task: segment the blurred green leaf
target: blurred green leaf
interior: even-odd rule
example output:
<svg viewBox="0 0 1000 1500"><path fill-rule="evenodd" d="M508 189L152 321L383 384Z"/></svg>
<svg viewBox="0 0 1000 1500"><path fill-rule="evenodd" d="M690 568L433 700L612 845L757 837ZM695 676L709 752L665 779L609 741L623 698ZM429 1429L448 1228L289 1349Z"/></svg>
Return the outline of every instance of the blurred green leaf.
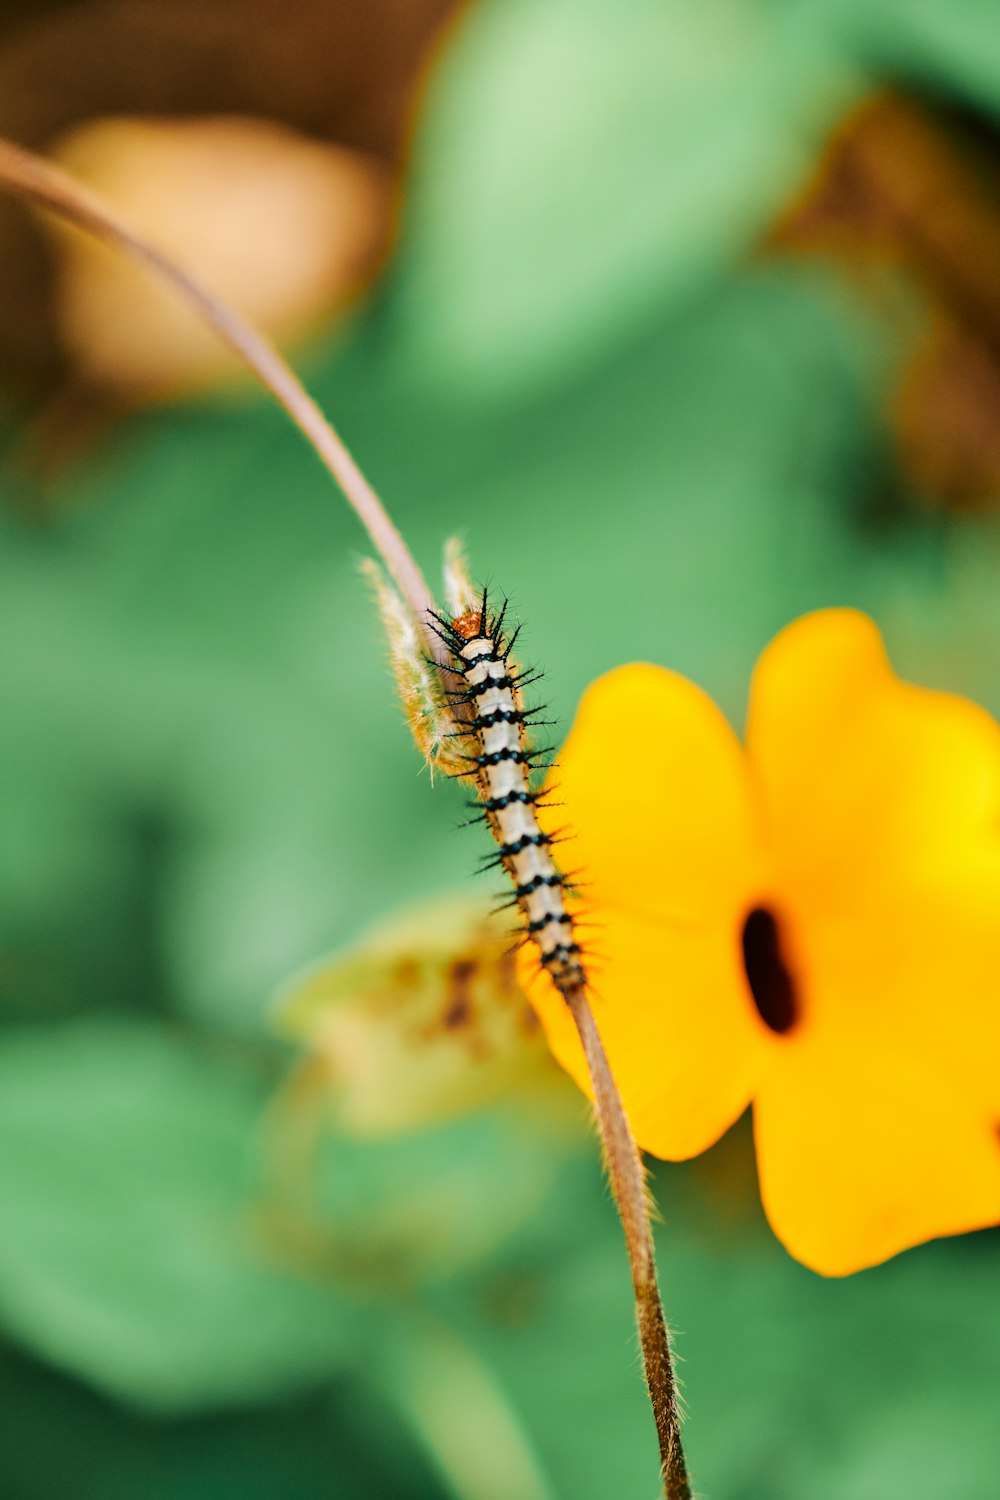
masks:
<svg viewBox="0 0 1000 1500"><path fill-rule="evenodd" d="M951 0L947 5L935 0L825 0L830 14L835 19L847 46L880 75L945 92L992 112L1000 114L1000 68L997 63L996 16L991 0Z"/></svg>
<svg viewBox="0 0 1000 1500"><path fill-rule="evenodd" d="M416 1500L439 1500L442 1492L428 1472L422 1455L390 1412L344 1382L298 1398L285 1397L264 1407L168 1417L126 1408L5 1348L0 1353L0 1400L4 1413L4 1448L0 1492L9 1500L137 1500L257 1500L370 1500L373 1494Z"/></svg>
<svg viewBox="0 0 1000 1500"><path fill-rule="evenodd" d="M403 315L415 358L431 364L450 391L510 395L592 359L598 350L641 326L645 316L699 294L754 241L786 196L804 180L823 134L861 87L822 23L810 25L796 8L726 0L487 0L466 15L436 78L421 125L414 190L406 221Z"/></svg>
<svg viewBox="0 0 1000 1500"><path fill-rule="evenodd" d="M468 1275L437 1289L434 1307L494 1382L520 1429L521 1439L555 1497L567 1493L590 1499L612 1494L630 1500L656 1493L657 1460L656 1439L641 1373L627 1260L621 1229L603 1176L596 1145L565 1161L543 1206L488 1265L470 1268Z"/></svg>
<svg viewBox="0 0 1000 1500"><path fill-rule="evenodd" d="M278 418L263 412L252 443L231 415L177 413L150 426L112 474L75 475L73 514L46 533L4 523L0 551L0 824L10 831L0 854L0 889L15 889L0 912L0 980L10 980L11 1007L23 1013L60 991L101 1006L131 1006L152 994L217 1028L266 1031L270 991L294 968L349 935L384 902L413 891L416 867L457 880L468 866L447 827L423 815L434 795L398 725L391 685L383 673L377 629L348 549L359 541L345 506ZM308 479L291 514L282 512L282 491L301 467ZM416 820L424 836L388 858L396 830ZM360 790L353 769L361 753L371 779ZM254 483L248 481L244 449L255 450ZM136 952L137 931L151 939Z"/></svg>
<svg viewBox="0 0 1000 1500"><path fill-rule="evenodd" d="M309 1218L302 1221L306 1247L311 1233L318 1262L348 1287L352 1281L391 1302L409 1289L423 1291L489 1263L526 1229L549 1200L566 1165L580 1151L586 1107L574 1089L555 1089L552 1093L479 1113L435 1128L409 1131L395 1138L363 1140L331 1133L319 1154ZM284 1179L294 1185L294 1172L287 1172Z"/></svg>
<svg viewBox="0 0 1000 1500"><path fill-rule="evenodd" d="M260 1399L335 1370L351 1357L355 1313L327 1290L292 1279L268 1263L256 1224L254 1164L261 1103L259 1089L237 1068L194 1049L151 1025L94 1021L67 1023L7 1035L0 1057L0 1308L4 1324L29 1346L105 1388L134 1401L172 1409Z"/></svg>
<svg viewBox="0 0 1000 1500"><path fill-rule="evenodd" d="M657 1195L668 1224L658 1237L668 1311L677 1329L688 1408L687 1444L699 1490L731 1500L802 1500L873 1500L879 1496L906 1496L908 1500L936 1500L942 1483L970 1500L988 1500L996 1491L999 1458L989 1397L1000 1347L1000 1296L996 1234L942 1242L916 1249L872 1270L841 1280L824 1280L789 1259L758 1216L740 1223L720 1200L713 1211L691 1186L691 1167L658 1172Z"/></svg>

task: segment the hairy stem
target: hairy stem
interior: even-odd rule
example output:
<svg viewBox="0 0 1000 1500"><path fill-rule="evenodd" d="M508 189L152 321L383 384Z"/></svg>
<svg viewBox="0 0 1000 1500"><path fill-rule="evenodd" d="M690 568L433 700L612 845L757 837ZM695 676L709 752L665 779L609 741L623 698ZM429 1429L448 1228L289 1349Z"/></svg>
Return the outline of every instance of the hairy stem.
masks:
<svg viewBox="0 0 1000 1500"><path fill-rule="evenodd" d="M585 991L578 987L566 990L563 997L571 1013L583 1047L594 1090L595 1111L613 1191L624 1230L632 1274L638 1329L646 1382L657 1430L661 1457L661 1472L666 1500L691 1500L691 1491L681 1439L680 1405L669 1339L658 1286L644 1168L619 1096Z"/></svg>
<svg viewBox="0 0 1000 1500"><path fill-rule="evenodd" d="M331 474L360 519L425 636L429 653L441 662L446 657L440 642L423 625L433 602L427 583L398 531L337 433L273 344L160 249L149 243L96 194L50 163L0 138L0 185L117 248L173 288L203 318L283 408Z"/></svg>

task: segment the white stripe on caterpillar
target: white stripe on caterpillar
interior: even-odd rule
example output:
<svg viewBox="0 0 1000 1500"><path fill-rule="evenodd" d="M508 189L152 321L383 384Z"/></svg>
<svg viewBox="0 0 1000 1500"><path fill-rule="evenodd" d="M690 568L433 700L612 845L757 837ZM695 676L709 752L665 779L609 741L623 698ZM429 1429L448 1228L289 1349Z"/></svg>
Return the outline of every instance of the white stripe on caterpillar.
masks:
<svg viewBox="0 0 1000 1500"><path fill-rule="evenodd" d="M566 879L550 853L551 836L541 831L535 810L536 797L528 780L533 758L526 747L526 717L518 685L519 677L508 666L512 643L503 636L503 615L489 619L485 591L481 607L450 620L435 616L438 632L454 654L456 675L462 677L464 688L450 695L464 705L466 717L462 732L472 752L466 757L484 809L484 815L499 848L499 860L513 883L515 898L525 920L526 934L538 950L542 965L562 993L585 986L586 976L565 894Z"/></svg>

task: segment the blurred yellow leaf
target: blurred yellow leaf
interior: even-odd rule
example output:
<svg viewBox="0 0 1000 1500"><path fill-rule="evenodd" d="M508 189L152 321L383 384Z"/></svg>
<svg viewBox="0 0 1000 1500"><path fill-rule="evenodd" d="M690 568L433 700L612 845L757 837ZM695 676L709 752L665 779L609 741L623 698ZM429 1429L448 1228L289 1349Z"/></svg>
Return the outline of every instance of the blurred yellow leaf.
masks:
<svg viewBox="0 0 1000 1500"><path fill-rule="evenodd" d="M294 341L316 330L372 277L384 254L392 231L392 191L384 165L357 151L316 141L267 121L235 117L165 120L116 117L88 122L58 141L52 154L74 174L99 191L140 231L280 344ZM56 228L61 258L56 315L62 341L82 372L101 386L136 400L169 398L234 373L235 360L201 319L143 269L80 232Z"/></svg>

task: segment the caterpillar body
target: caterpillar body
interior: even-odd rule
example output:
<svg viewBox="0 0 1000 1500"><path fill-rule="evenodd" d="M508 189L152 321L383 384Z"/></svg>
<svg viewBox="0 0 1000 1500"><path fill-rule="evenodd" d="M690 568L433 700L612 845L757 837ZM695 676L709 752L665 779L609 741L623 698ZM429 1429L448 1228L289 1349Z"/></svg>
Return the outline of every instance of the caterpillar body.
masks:
<svg viewBox="0 0 1000 1500"><path fill-rule="evenodd" d="M521 688L528 679L511 667L510 658L517 632L507 638L503 630L505 608L491 619L485 590L480 607L449 619L434 615L435 630L451 651L455 665L449 669L462 683L447 696L465 713L458 735L468 742L469 775L477 785L483 815L498 846L497 862L502 865L514 886L514 899L524 918L526 937L535 945L542 965L562 994L585 987L586 978L581 949L574 932L574 920L566 901L567 876L559 869L550 851L555 837L541 829L536 812L538 794L531 788L530 773L537 760L527 745L527 729L534 715L524 709Z"/></svg>

